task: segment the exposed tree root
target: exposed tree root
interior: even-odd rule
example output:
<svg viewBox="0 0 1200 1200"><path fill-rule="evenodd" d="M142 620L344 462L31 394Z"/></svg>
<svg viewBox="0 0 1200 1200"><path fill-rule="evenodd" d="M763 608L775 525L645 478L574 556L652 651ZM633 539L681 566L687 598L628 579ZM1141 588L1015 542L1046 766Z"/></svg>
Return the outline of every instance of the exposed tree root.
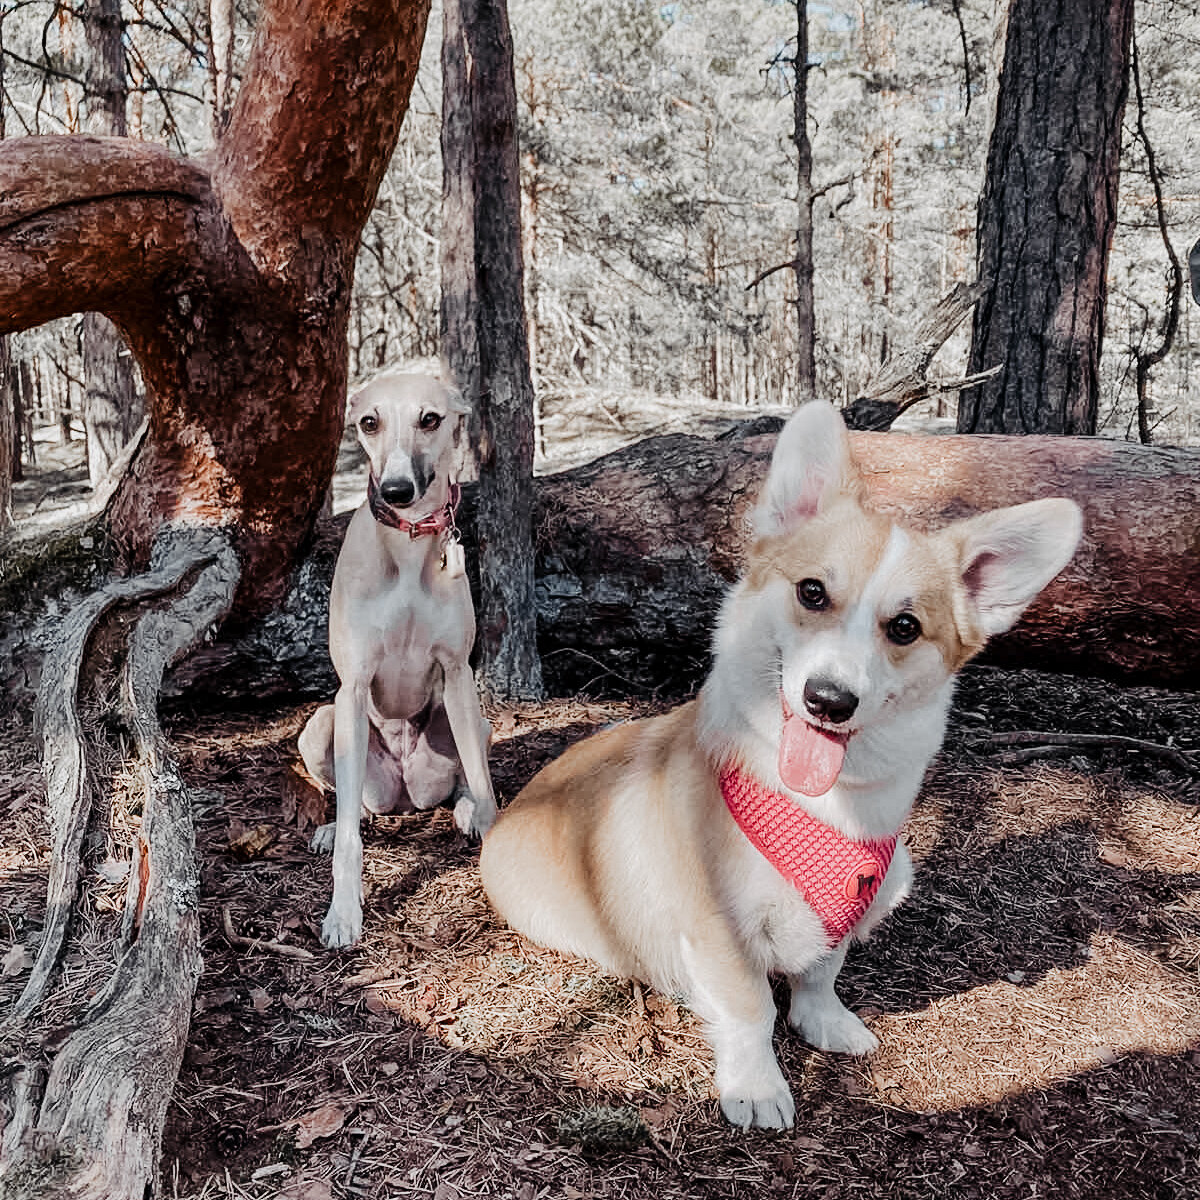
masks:
<svg viewBox="0 0 1200 1200"><path fill-rule="evenodd" d="M0 1153L0 1197L60 1196L137 1200L157 1194L157 1172L163 1123L184 1050L194 991L200 969L197 867L190 802L157 722L158 694L165 669L202 641L230 609L240 572L236 555L223 532L169 528L159 535L149 572L95 591L69 615L45 667L38 705L52 842L44 937L30 980L0 1035L4 1060L0 1112L6 1121ZM83 1013L70 1013L67 1035L47 1028L46 1009L53 1008L59 1025L62 1005L52 990L77 911L88 829L107 820L113 780L104 760L135 777L142 811L134 842L115 970ZM108 697L96 681L119 667L119 694Z"/></svg>

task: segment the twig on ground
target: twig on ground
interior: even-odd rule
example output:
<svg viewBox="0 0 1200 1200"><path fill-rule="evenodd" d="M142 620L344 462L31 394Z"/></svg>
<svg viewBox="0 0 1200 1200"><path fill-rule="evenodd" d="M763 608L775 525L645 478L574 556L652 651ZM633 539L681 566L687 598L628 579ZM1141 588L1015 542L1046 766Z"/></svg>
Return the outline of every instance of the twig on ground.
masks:
<svg viewBox="0 0 1200 1200"><path fill-rule="evenodd" d="M229 905L222 907L223 931L228 941L235 946L260 950L295 959L306 961L314 961L314 955L306 949L272 940L265 941L237 934L234 929Z"/></svg>
<svg viewBox="0 0 1200 1200"><path fill-rule="evenodd" d="M1095 748L1112 748L1138 751L1162 759L1186 775L1200 774L1200 765L1185 753L1157 743L1122 735L1021 731L1005 733L993 733L989 739L994 746L1019 746L1037 749L1060 747L1084 749ZM1029 758L1041 756L1028 753Z"/></svg>

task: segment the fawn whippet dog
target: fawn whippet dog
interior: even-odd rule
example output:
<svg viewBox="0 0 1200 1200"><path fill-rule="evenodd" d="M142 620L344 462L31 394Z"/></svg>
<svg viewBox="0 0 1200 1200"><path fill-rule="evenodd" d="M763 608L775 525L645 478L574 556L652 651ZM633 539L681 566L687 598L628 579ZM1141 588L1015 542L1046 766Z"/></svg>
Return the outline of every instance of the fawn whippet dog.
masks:
<svg viewBox="0 0 1200 1200"><path fill-rule="evenodd" d="M483 718L468 657L476 633L472 601L454 525L458 470L465 452L467 404L458 391L429 376L390 372L380 375L353 396L348 410L371 466L367 501L353 514L336 566L330 602L329 648L340 683L334 703L317 709L301 734L298 745L307 769L324 788L336 788L336 821L318 829L311 844L317 852L332 852L333 895L321 939L329 947L353 946L362 933L362 811L385 813L433 808L457 794L454 817L462 832L480 837L495 820L496 808L487 762L490 727Z"/></svg>

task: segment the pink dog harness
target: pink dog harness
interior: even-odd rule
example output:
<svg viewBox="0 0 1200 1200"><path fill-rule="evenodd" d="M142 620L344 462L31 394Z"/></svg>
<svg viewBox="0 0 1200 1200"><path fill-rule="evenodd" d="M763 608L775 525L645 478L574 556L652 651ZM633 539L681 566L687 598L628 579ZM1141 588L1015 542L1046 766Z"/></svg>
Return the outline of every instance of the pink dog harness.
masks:
<svg viewBox="0 0 1200 1200"><path fill-rule="evenodd" d="M781 794L772 791L737 766L728 765L720 772L719 782L726 805L741 830L772 866L803 894L805 901L819 916L830 939L831 948L838 945L862 918L887 873L897 842L897 837L857 841L822 823Z"/></svg>

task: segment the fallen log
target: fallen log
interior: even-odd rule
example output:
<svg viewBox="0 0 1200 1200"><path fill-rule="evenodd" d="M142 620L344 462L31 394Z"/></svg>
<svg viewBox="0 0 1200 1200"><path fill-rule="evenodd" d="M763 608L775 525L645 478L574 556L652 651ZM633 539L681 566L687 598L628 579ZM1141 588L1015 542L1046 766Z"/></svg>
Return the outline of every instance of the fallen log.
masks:
<svg viewBox="0 0 1200 1200"><path fill-rule="evenodd" d="M1057 494L1073 496L1085 509L1085 537L1077 558L1039 598L1014 630L990 645L988 661L1174 687L1194 687L1200 675L1200 452L1099 439L919 435L851 433L876 505L926 528L991 507ZM682 434L654 438L537 482L535 510L536 580L540 646L548 688L555 694L654 691L677 697L696 687L707 669L711 631L722 596L738 573L753 503L781 422L767 417L713 439ZM325 645L329 582L348 514L328 524L284 605L267 619L200 650L171 678L171 692L202 691L208 697L329 696L337 686ZM473 492L467 487L459 517L473 563Z"/></svg>
<svg viewBox="0 0 1200 1200"><path fill-rule="evenodd" d="M1089 438L851 434L875 505L927 528L986 509L1051 495L1070 495L1085 509L1085 536L1076 559L1031 607L1013 631L990 646L989 660L1168 686L1195 686L1200 676L1200 452ZM714 615L725 588L736 576L748 529L747 516L775 440L776 423L757 423L713 441L681 435L651 439L577 469L540 480L536 512L538 601L543 655L559 686L581 686L603 673L644 686L694 683L704 672Z"/></svg>

